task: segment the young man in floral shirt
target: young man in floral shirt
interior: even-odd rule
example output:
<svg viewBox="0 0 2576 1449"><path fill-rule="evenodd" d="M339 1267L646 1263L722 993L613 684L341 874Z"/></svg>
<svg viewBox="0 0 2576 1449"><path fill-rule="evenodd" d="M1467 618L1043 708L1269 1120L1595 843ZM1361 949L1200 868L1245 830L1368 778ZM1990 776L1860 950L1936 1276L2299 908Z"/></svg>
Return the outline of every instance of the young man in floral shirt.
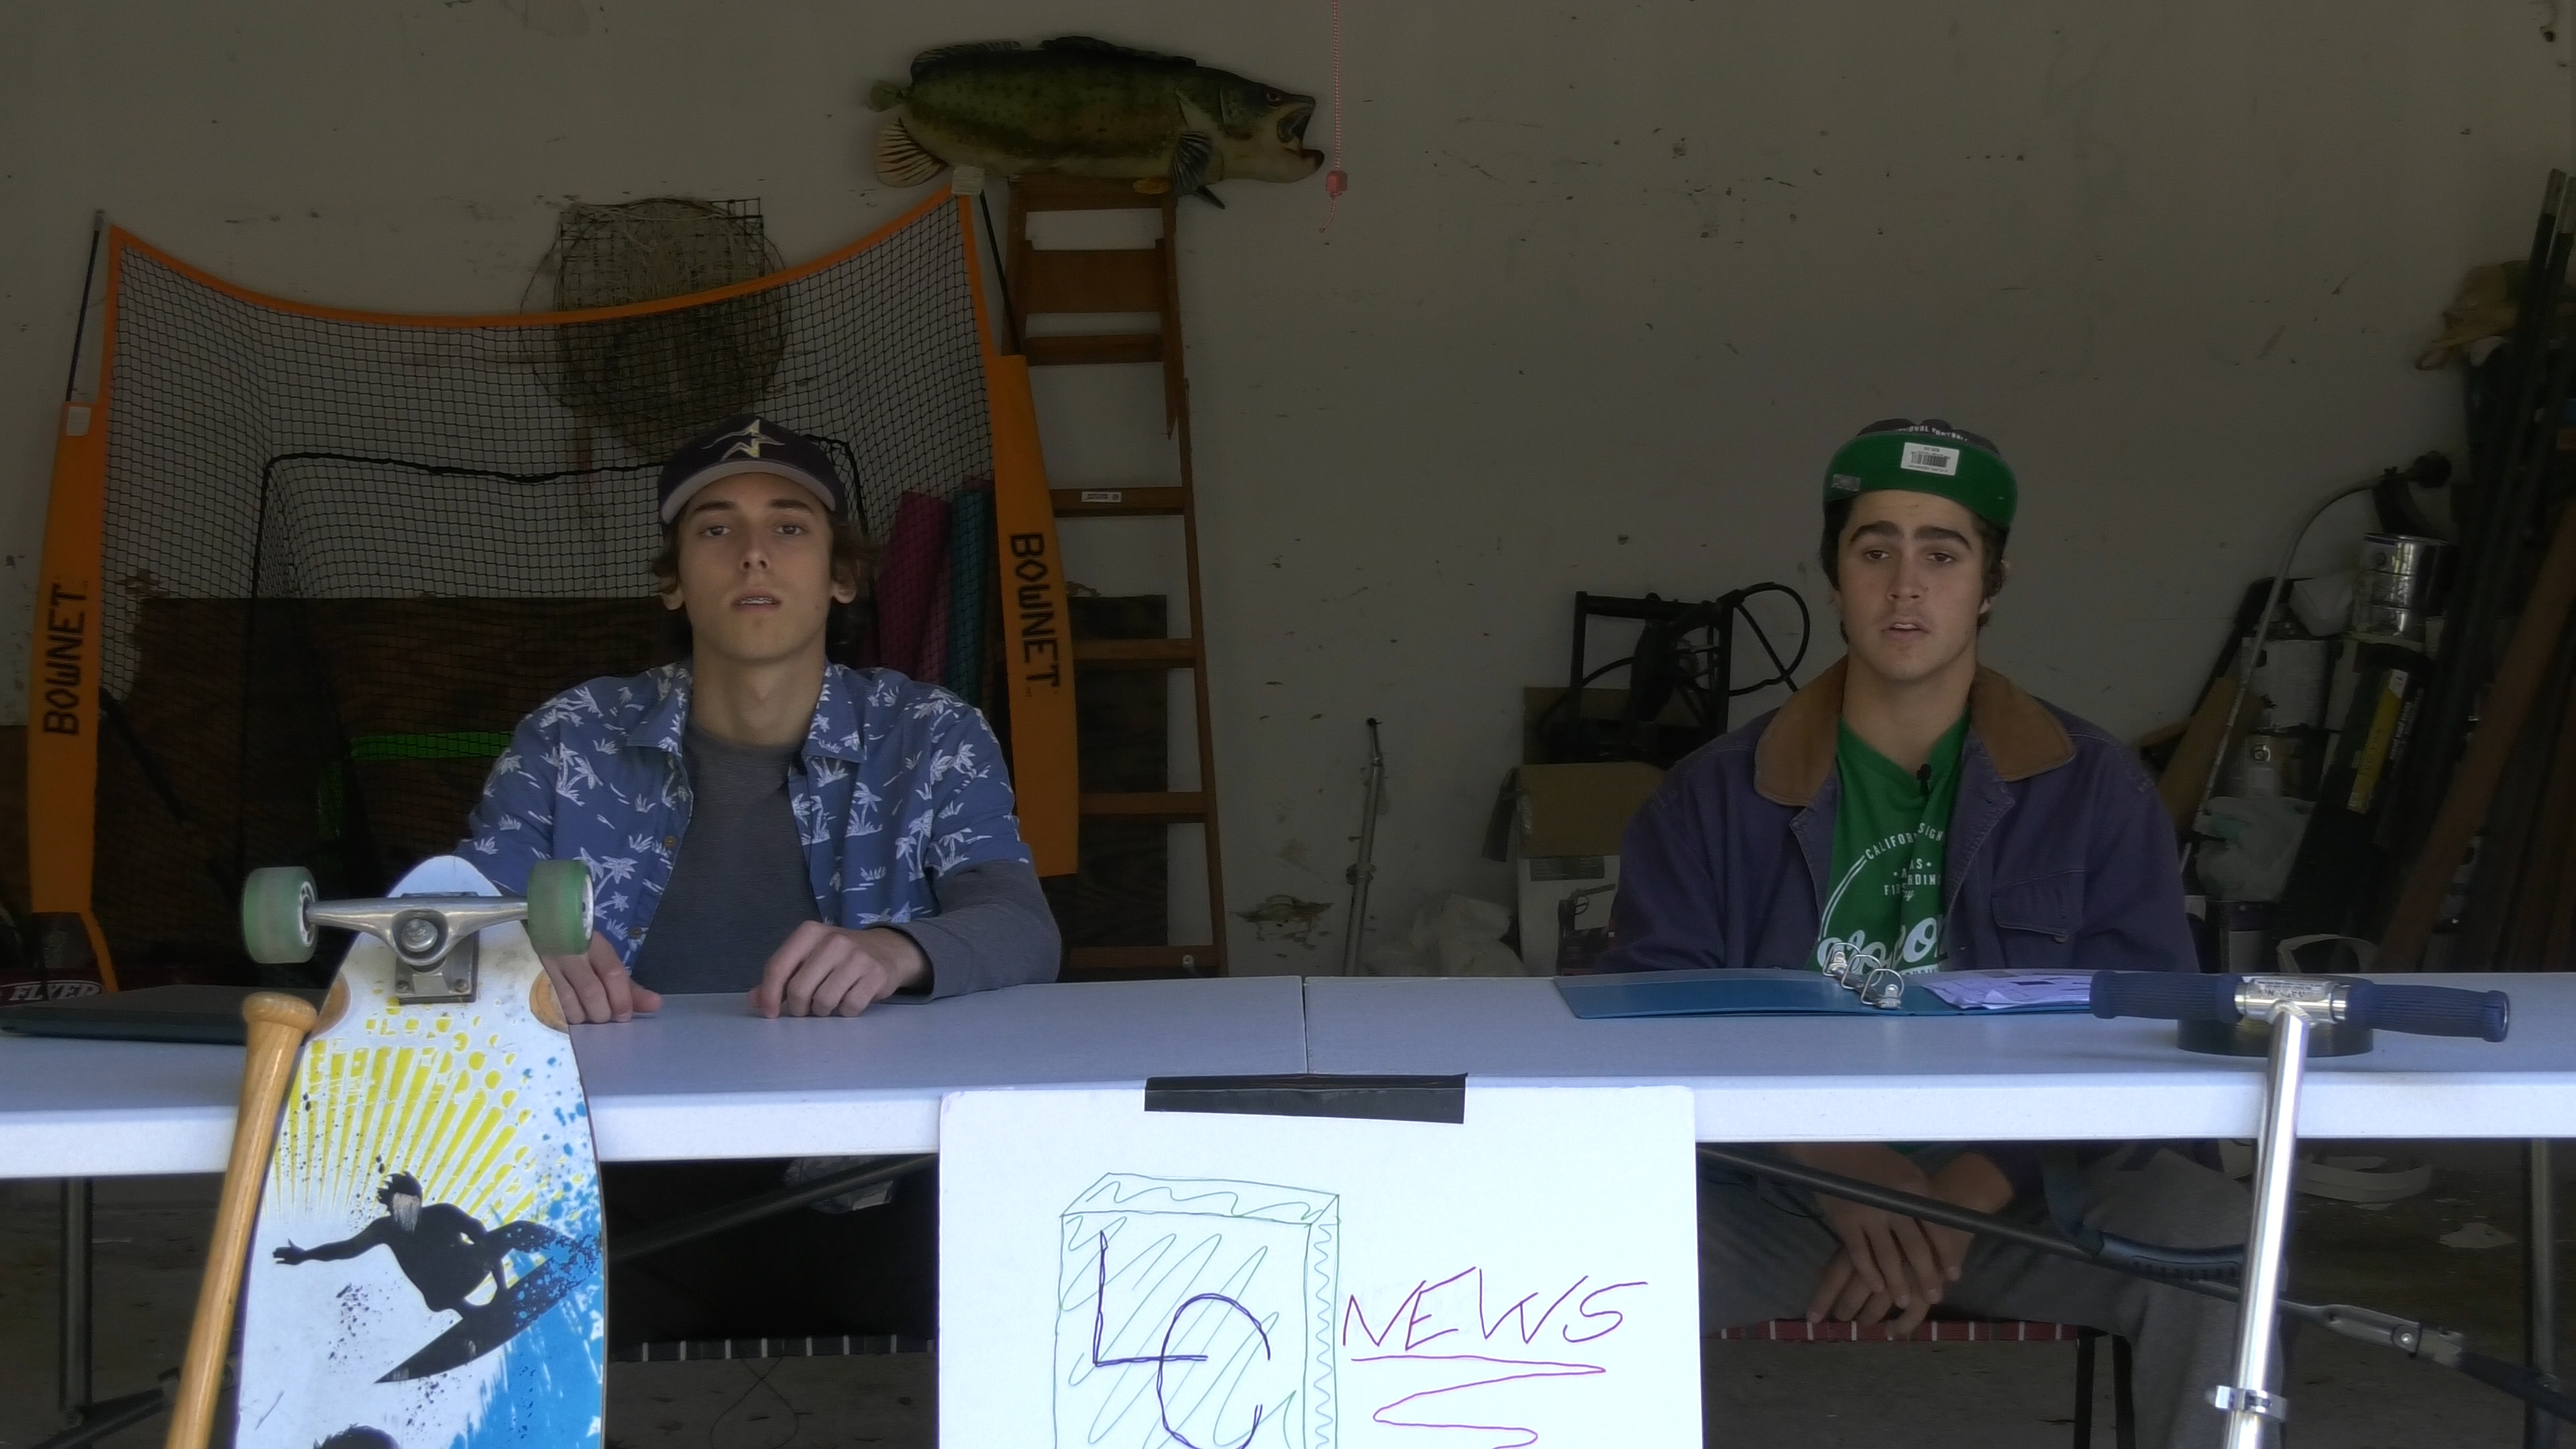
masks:
<svg viewBox="0 0 2576 1449"><path fill-rule="evenodd" d="M739 993L762 1016L853 1016L890 997L946 997L1056 977L1060 942L1017 828L998 744L979 712L945 691L884 670L853 670L827 661L828 623L866 589L867 543L852 522L848 486L821 445L767 419L740 417L684 448L665 466L658 493L666 546L653 568L665 603L688 623L689 658L636 676L596 679L556 696L523 720L492 772L461 851L504 889L519 890L537 860L583 859L597 889L597 930L586 953L544 962L569 1020L604 1024L658 1009L663 993ZM926 1176L908 1180L886 1208L854 1215L846 1201L782 1215L614 1270L610 1293L621 1343L754 1334L932 1332L935 1313L936 1194ZM611 1234L743 1199L836 1164L810 1160L610 1164L604 1175Z"/></svg>
<svg viewBox="0 0 2576 1449"><path fill-rule="evenodd" d="M1018 832L997 743L980 713L946 691L882 670L856 671L826 661L827 621L865 587L866 541L849 520L847 486L823 447L771 421L743 416L682 449L663 470L659 493L666 548L654 568L666 607L686 611L691 657L633 677L596 679L557 695L523 720L491 774L461 850L504 889L520 889L533 862L577 857L589 864L598 898L597 932L586 955L546 961L568 1019L604 1023L656 1008L662 992L743 992L762 1015L852 1015L895 993L940 997L1055 977L1058 937Z"/></svg>

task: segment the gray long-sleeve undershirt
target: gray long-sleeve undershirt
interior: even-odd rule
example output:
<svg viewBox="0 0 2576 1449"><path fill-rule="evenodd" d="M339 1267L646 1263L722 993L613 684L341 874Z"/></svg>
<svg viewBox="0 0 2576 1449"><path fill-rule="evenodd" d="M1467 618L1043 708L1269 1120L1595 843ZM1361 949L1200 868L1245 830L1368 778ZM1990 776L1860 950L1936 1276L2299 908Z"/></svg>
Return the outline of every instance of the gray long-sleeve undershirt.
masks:
<svg viewBox="0 0 2576 1449"><path fill-rule="evenodd" d="M934 878L932 886L941 908L936 916L916 919L891 927L910 937L932 964L929 998L948 997L1014 985L1056 980L1062 955L1059 931L1030 864L999 860L968 865Z"/></svg>
<svg viewBox="0 0 2576 1449"><path fill-rule="evenodd" d="M785 782L798 746L747 747L717 739L690 725L683 744L694 798L691 820L634 968L638 983L665 993L747 992L758 984L766 962L800 923L818 918ZM1030 865L1004 861L966 865L931 880L940 913L890 926L913 940L931 964L927 990L910 990L897 999L937 998L1056 978L1060 957L1059 933Z"/></svg>

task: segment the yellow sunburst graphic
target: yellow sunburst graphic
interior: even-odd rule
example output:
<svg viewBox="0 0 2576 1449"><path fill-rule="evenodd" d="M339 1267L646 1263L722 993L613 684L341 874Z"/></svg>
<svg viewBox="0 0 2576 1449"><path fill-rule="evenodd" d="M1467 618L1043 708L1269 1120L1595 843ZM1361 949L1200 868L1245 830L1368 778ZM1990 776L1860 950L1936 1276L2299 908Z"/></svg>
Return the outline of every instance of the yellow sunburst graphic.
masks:
<svg viewBox="0 0 2576 1449"><path fill-rule="evenodd" d="M388 1173L408 1172L421 1182L426 1202L453 1203L488 1224L525 1218L536 1205L539 1175L528 1172L531 1146L521 1140L535 1104L521 1101L525 1071L503 1037L475 1006L423 1007L384 1003L348 1030L312 1039L307 1048L273 1178L283 1205L302 1212L374 1214L377 1193Z"/></svg>

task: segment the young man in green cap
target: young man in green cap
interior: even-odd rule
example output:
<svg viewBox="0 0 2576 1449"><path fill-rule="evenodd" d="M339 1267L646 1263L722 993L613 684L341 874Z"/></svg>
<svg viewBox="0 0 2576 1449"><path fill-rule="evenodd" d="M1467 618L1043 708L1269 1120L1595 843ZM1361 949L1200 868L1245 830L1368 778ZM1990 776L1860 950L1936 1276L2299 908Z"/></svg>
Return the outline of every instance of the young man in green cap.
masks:
<svg viewBox="0 0 2576 1449"><path fill-rule="evenodd" d="M2033 698L1978 660L1978 636L2007 577L2003 553L2018 502L2015 476L1990 441L1935 419L1875 423L1840 448L1826 471L1821 559L1841 620L1847 655L1779 708L1679 763L1627 832L1607 971L1819 966L1837 950L1896 969L2196 970L2172 833L2152 784L2127 747L2101 729ZM2083 1323L2125 1336L2134 1344L2142 1443L2163 1446L2218 1444L2225 1421L2205 1400L2229 1366L2234 1310L2225 1304L1836 1199L1727 1176L1702 1184L1702 1321L1712 1329L1797 1315L1914 1328L1929 1313ZM2102 1231L2171 1247L2242 1242L2248 1220L2245 1193L2218 1172L2153 1145L2100 1152L2058 1194ZM1785 1144L1781 1153L1811 1166L1983 1211L2043 1215L2039 1152L2025 1145Z"/></svg>

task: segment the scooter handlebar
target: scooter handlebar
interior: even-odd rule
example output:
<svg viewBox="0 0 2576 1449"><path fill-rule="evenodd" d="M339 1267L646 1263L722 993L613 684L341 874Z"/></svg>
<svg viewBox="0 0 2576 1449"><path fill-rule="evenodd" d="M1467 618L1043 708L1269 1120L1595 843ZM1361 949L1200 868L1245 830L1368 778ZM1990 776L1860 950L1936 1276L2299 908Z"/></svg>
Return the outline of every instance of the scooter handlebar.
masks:
<svg viewBox="0 0 2576 1449"><path fill-rule="evenodd" d="M2360 981L2350 985L2345 1019L2362 1026L2408 1034L2479 1038L2489 1042L2503 1042L2509 1032L2510 998L2505 991L2478 992L2459 988Z"/></svg>
<svg viewBox="0 0 2576 1449"><path fill-rule="evenodd" d="M2093 976L2090 1008L2093 1015L2102 1018L2138 1017L2182 1021L2236 1022L2242 1017L2236 1002L2240 976L2170 972L2102 971Z"/></svg>
<svg viewBox="0 0 2576 1449"><path fill-rule="evenodd" d="M2353 981L2346 989L2344 1019L2359 1026L2409 1034L2474 1038L2503 1042L2509 1032L2510 1000L2505 992L2366 981ZM2239 975L2106 971L2094 975L2091 996L2091 1014L2106 1019L2125 1017L2232 1023L2242 1019L2237 997L2246 979Z"/></svg>

